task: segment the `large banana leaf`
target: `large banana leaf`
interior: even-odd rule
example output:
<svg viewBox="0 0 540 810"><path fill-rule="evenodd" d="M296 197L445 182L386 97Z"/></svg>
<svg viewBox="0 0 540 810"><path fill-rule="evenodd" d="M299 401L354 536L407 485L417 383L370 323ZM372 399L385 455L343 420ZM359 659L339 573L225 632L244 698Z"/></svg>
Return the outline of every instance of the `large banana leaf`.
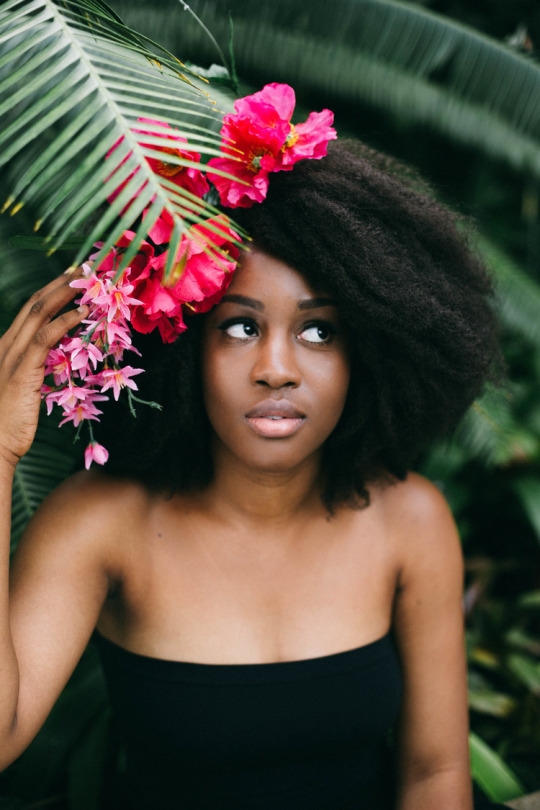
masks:
<svg viewBox="0 0 540 810"><path fill-rule="evenodd" d="M103 252L140 217L143 209L150 209L133 245L134 250L163 209L167 209L175 221L173 246L188 223L199 222L214 211L207 204L153 173L145 157L164 157L156 148L170 146L165 130L145 137L142 146L131 128L139 116L169 122L189 143L185 146L208 156L218 153L220 112L202 86L175 57L125 25L101 0L9 0L0 9L0 168L18 158L11 173L11 192L4 207L14 213L25 203L31 203L39 218L38 225L45 223L50 246L53 250L75 234L93 216L93 226L87 230L75 262L81 262L97 239L105 242ZM193 165L189 160L170 153L166 161L186 168ZM103 205L124 180L126 185L111 205Z"/></svg>
<svg viewBox="0 0 540 810"><path fill-rule="evenodd" d="M202 19L226 52L230 35L229 12L234 26L234 51L239 75L252 81L287 81L300 91L319 94L328 105L343 102L358 117L367 106L394 116L400 124L425 125L455 141L475 146L512 164L540 176L540 66L529 58L471 28L410 3L381 0L311 0L310 4L285 0L192 0L189 5ZM157 8L141 0L111 0L114 7L137 27L148 31L173 51L200 63L217 59L215 46L191 15L183 11L177 0L162 0ZM362 131L361 116L356 125Z"/></svg>

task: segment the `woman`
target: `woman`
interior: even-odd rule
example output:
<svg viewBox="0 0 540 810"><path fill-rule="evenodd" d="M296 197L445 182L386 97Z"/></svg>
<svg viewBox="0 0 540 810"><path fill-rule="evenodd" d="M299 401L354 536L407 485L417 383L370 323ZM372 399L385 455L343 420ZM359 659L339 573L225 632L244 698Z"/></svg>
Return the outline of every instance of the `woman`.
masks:
<svg viewBox="0 0 540 810"><path fill-rule="evenodd" d="M171 346L157 348L147 380L148 391L164 408L111 426L109 474L79 473L60 487L41 507L26 534L14 563L10 605L2 617L1 763L11 762L34 737L95 629L127 762L126 791L116 806L135 808L372 808L472 810L468 759L465 669L461 606L462 564L459 541L448 507L435 486L409 471L424 444L453 428L498 362L489 280L447 210L396 177L381 156L337 143L322 160L306 160L272 178L265 203L234 214L254 239L222 300L206 315L193 315L188 330ZM87 307L56 316L74 294L62 278L35 295L0 342L0 471L5 515L14 466L31 444L37 418L45 357L51 346L87 315ZM5 565L7 582L8 521L4 518ZM395 723L394 742L388 746L388 731Z"/></svg>

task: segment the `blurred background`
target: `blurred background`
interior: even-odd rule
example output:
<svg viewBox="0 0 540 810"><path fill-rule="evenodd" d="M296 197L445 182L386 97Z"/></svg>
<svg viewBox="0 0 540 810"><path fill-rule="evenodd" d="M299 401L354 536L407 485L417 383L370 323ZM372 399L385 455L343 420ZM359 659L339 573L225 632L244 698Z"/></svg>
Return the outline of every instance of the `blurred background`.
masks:
<svg viewBox="0 0 540 810"><path fill-rule="evenodd" d="M507 371L503 386L489 392L471 408L455 436L429 450L418 467L444 490L455 514L463 540L467 572L465 595L472 735L473 775L490 797L500 801L540 789L540 137L540 4L535 0L428 0L401 4L379 0L194 0L188 5L180 0L110 0L111 7L130 25L180 57L208 70L228 97L250 93L270 81L286 81L297 90L299 120L304 110L334 109L338 133L363 140L411 165L430 182L434 194L471 219L478 249L493 272ZM114 755L102 682L91 648L40 736L22 759L0 777L0 808L48 807L81 810L96 808L100 781ZM69 435L44 421L34 451L21 463L14 500L14 543L40 498L81 461ZM49 259L14 245L12 236L30 232L35 216L23 210L16 218L0 218L4 259L0 277L0 329L5 327L17 306L47 277L59 272L72 257L60 253ZM7 167L2 185L12 180Z"/></svg>

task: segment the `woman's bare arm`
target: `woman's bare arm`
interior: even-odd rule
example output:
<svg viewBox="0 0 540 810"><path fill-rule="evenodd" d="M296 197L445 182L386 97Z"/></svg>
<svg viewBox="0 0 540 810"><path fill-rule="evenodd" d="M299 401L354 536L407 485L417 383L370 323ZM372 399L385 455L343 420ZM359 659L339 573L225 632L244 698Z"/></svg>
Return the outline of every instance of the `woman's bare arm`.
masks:
<svg viewBox="0 0 540 810"><path fill-rule="evenodd" d="M74 297L75 291L68 286L71 277L64 274L33 296L0 340L0 739L0 769L16 757L35 735L81 654L106 593L99 550L90 546L87 528L75 527L73 510L68 508L65 489L43 508L22 544L10 598L9 587L9 558L11 491L16 464L29 448L34 438L40 406L40 391L44 375L44 363L50 348L86 315L87 307L57 315Z"/></svg>
<svg viewBox="0 0 540 810"><path fill-rule="evenodd" d="M404 700L400 726L398 772L399 779L398 810L472 810L472 802L468 744L468 722L465 655L462 606L463 570L461 550L456 528L446 502L434 486L417 476L411 476L404 488L398 518L404 557L394 619L397 637L404 668Z"/></svg>
<svg viewBox="0 0 540 810"><path fill-rule="evenodd" d="M2 617L4 632L0 654L0 768L4 768L20 755L38 732L78 662L92 633L115 575L111 537L122 530L117 516L113 515L112 499L103 491L106 484L102 481L96 484L92 475L83 473L61 485L40 507L21 540L12 564L9 594Z"/></svg>

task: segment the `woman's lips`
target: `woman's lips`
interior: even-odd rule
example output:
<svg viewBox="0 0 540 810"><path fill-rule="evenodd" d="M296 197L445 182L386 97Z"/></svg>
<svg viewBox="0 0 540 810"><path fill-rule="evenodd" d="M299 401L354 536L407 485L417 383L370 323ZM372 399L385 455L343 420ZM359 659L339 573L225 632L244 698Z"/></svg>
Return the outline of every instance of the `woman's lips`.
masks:
<svg viewBox="0 0 540 810"><path fill-rule="evenodd" d="M286 400L265 400L253 408L246 416L246 420L250 427L259 435L266 438L285 438L294 434L303 424L305 417L293 404Z"/></svg>
<svg viewBox="0 0 540 810"><path fill-rule="evenodd" d="M304 421L304 418L276 417L247 417L247 421L251 428L258 434L267 438L284 438L292 435L300 428Z"/></svg>

